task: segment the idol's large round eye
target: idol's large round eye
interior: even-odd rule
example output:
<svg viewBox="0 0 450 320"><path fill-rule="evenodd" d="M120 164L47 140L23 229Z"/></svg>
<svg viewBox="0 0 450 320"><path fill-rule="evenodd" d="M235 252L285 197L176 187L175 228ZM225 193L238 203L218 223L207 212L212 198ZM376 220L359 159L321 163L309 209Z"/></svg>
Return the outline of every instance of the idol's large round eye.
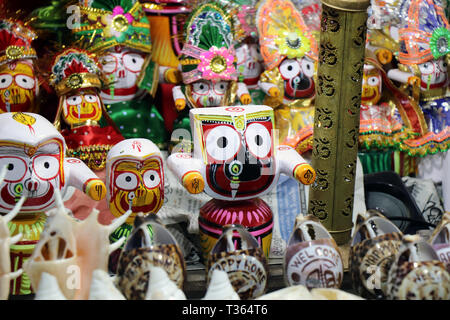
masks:
<svg viewBox="0 0 450 320"><path fill-rule="evenodd" d="M281 74L284 79L290 79L294 77L299 74L300 70L300 65L298 61L294 59L285 59L281 64L279 68Z"/></svg>
<svg viewBox="0 0 450 320"><path fill-rule="evenodd" d="M224 161L229 159L235 156L239 149L240 143L240 135L232 128L228 126L222 125L214 128L208 131L206 139L206 150L209 155L214 159L220 161Z"/></svg>
<svg viewBox="0 0 450 320"><path fill-rule="evenodd" d="M54 179L58 174L60 170L60 163L58 158L54 156L45 155L41 155L35 157L33 161L33 168L35 173L40 179L47 180Z"/></svg>
<svg viewBox="0 0 450 320"><path fill-rule="evenodd" d="M210 90L210 86L209 83L203 81L199 81L192 84L193 92L196 94L203 95L207 94Z"/></svg>
<svg viewBox="0 0 450 320"><path fill-rule="evenodd" d="M96 95L86 94L88 95L84 95L85 102L86 101L90 103L93 103L98 102L98 99Z"/></svg>
<svg viewBox="0 0 450 320"><path fill-rule="evenodd" d="M435 67L433 63L431 62L427 62L425 63L419 64L419 69L422 74L426 75L430 74L435 71Z"/></svg>
<svg viewBox="0 0 450 320"><path fill-rule="evenodd" d="M301 64L302 70L305 75L309 77L312 77L314 73L314 62L311 61L307 58L303 58L301 62Z"/></svg>
<svg viewBox="0 0 450 320"><path fill-rule="evenodd" d="M0 89L3 89L9 87L11 85L13 77L9 74L1 74L0 77Z"/></svg>
<svg viewBox="0 0 450 320"><path fill-rule="evenodd" d="M15 82L16 82L18 86L24 89L33 89L35 85L35 80L31 77L24 75L17 75L15 78Z"/></svg>
<svg viewBox="0 0 450 320"><path fill-rule="evenodd" d="M123 56L123 63L125 68L130 71L135 73L140 72L144 63L144 59L140 54L136 53L128 53Z"/></svg>
<svg viewBox="0 0 450 320"><path fill-rule="evenodd" d="M137 177L136 174L129 172L125 172L120 174L116 177L115 182L116 187L120 189L129 191L131 190L135 190L137 187L139 182Z"/></svg>
<svg viewBox="0 0 450 320"><path fill-rule="evenodd" d="M6 182L17 182L23 179L25 175L27 167L26 162L22 159L18 157L0 157L0 170L2 170L6 165L6 173L5 178L4 178Z"/></svg>
<svg viewBox="0 0 450 320"><path fill-rule="evenodd" d="M269 153L271 149L272 145L272 141L270 133L266 127L259 123L253 123L248 126L246 130L245 135L246 142L250 152L254 155L259 158L265 158Z"/></svg>
<svg viewBox="0 0 450 320"><path fill-rule="evenodd" d="M223 95L227 89L228 87L228 82L224 81L221 81L214 84L214 89L215 93L220 94L218 95Z"/></svg>
<svg viewBox="0 0 450 320"><path fill-rule="evenodd" d="M118 62L116 57L114 55L108 54L106 55L101 57L100 60L102 67L102 69L105 73L110 74L116 71Z"/></svg>
<svg viewBox="0 0 450 320"><path fill-rule="evenodd" d="M70 105L78 105L82 103L82 98L80 96L76 95L77 96L71 96L67 98L67 104Z"/></svg>
<svg viewBox="0 0 450 320"><path fill-rule="evenodd" d="M438 63L439 67L440 68L442 72L446 72L447 70L447 61L446 63L445 59L440 59Z"/></svg>
<svg viewBox="0 0 450 320"><path fill-rule="evenodd" d="M154 170L146 170L142 176L144 184L146 188L151 189L157 187L160 183L161 180L158 172Z"/></svg>
<svg viewBox="0 0 450 320"><path fill-rule="evenodd" d="M367 79L367 80L368 85L371 86L378 86L379 82L379 78L375 76L372 76Z"/></svg>

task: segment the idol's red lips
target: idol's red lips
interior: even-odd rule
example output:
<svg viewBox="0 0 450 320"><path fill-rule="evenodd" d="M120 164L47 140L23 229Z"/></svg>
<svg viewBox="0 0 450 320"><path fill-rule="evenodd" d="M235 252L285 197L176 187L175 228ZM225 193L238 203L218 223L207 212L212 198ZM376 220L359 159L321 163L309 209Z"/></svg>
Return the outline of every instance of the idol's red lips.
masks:
<svg viewBox="0 0 450 320"><path fill-rule="evenodd" d="M54 190L53 185L49 183L49 189L46 194L40 197L31 197L27 198L23 205L24 209L26 207L34 207L43 205L48 203L53 198ZM1 191L1 196L4 202L12 206L15 206L16 202L16 198L11 195L8 190L8 186L6 184Z"/></svg>
<svg viewBox="0 0 450 320"><path fill-rule="evenodd" d="M157 203L157 197L153 197L153 201L149 204L141 206L132 206L132 208L131 209L133 213L137 213L141 212L146 213L152 212L154 210ZM127 195L125 195L121 197L120 202L121 207L126 211L130 210L129 209L129 204L127 201Z"/></svg>

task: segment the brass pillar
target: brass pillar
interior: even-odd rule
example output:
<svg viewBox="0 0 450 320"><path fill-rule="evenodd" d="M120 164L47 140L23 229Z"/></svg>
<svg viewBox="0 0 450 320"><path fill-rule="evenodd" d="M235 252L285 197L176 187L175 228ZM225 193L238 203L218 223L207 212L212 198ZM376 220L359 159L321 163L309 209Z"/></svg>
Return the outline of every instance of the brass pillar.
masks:
<svg viewBox="0 0 450 320"><path fill-rule="evenodd" d="M309 196L309 213L317 216L339 245L349 242L352 225L352 217L358 146L359 124L359 119L365 49L367 12L370 0L322 0L322 10L315 108L314 137L312 156L312 166L316 170L317 176L315 183L311 186Z"/></svg>

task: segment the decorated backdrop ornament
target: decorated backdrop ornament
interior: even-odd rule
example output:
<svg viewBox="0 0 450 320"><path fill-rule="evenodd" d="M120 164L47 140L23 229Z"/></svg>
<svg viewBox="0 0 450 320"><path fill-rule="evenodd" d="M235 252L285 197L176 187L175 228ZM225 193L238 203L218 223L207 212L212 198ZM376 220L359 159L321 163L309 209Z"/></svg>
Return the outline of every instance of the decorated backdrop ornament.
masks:
<svg viewBox="0 0 450 320"><path fill-rule="evenodd" d="M340 288L343 278L343 260L336 243L325 227L320 222L317 218L311 215L306 216L298 215L295 222L295 226L287 244L287 248L284 258L284 274L286 284L290 286L303 285L309 289L316 288Z"/></svg>
<svg viewBox="0 0 450 320"><path fill-rule="evenodd" d="M257 240L265 255L269 256L271 241L271 233L273 225L272 212L269 206L259 197L269 192L277 183L280 174L283 173L304 184L312 184L315 178L315 170L290 146L277 146L273 136L274 124L273 109L267 106L247 105L249 106L238 106L191 109L190 113L194 147L194 153L172 153L168 159L168 167L191 195L204 192L213 198L200 208L199 225L204 260L221 234L223 225L236 223L243 225Z"/></svg>
<svg viewBox="0 0 450 320"><path fill-rule="evenodd" d="M107 154L113 145L123 140L123 136L110 118L100 96L100 91L105 80L95 55L83 50L74 48L68 48L56 56L52 65L50 81L59 97L59 104L55 121L55 127L60 130L68 146L67 155L83 160L92 170L101 170L105 168Z"/></svg>
<svg viewBox="0 0 450 320"><path fill-rule="evenodd" d="M35 62L37 57L35 49L32 46L32 41L36 38L36 34L28 27L24 26L22 22L8 19L4 19L0 21L0 113L9 112L38 112L38 105L36 99L39 92L39 82L37 77L36 66Z"/></svg>
<svg viewBox="0 0 450 320"><path fill-rule="evenodd" d="M39 238L46 220L45 212L55 206L55 190L60 190L64 196L70 186L81 190L94 200L102 200L106 194L106 188L104 184L80 159L65 157L66 144L63 137L48 120L38 114L26 113L5 113L0 115L0 168L7 166L7 170L3 181L0 185L0 213L7 213L12 210L21 197L26 197L18 215L8 224L13 236L23 230L23 239L13 247L11 251L12 262L16 269L21 267L31 254ZM11 289L11 294L27 294L31 293L29 278L25 275L15 280Z"/></svg>
<svg viewBox="0 0 450 320"><path fill-rule="evenodd" d="M73 29L78 45L98 55L102 68L108 80L108 84L101 92L102 99L110 116L125 138L148 138L161 147L165 147L167 133L165 129L163 119L153 100L158 84L159 71L158 64L151 60L152 52L152 47L149 21L140 3L135 0L120 0L108 1L95 0L91 1L81 1L79 8L81 15L81 23L79 27Z"/></svg>
<svg viewBox="0 0 450 320"><path fill-rule="evenodd" d="M445 173L450 163L450 158L445 155L450 145L449 110L450 97L448 88L449 84L447 65L447 56L450 51L450 29L440 1L428 0L413 0L407 2L403 0L401 8L401 26L399 30L400 48L398 53L399 65L398 69L392 69L387 73L391 79L404 84L405 90L411 94L420 107L422 114L419 118L421 129L418 136L404 141L400 147L411 156L421 157L418 163L418 177L432 180L436 183L442 182L444 192L444 209L450 208L449 178Z"/></svg>
<svg viewBox="0 0 450 320"><path fill-rule="evenodd" d="M134 227L130 235L120 256L119 264L117 270L117 285L128 300L142 300L146 298L146 295L154 295L157 290L162 288L155 287L151 288L153 282L154 286L157 281L152 280L153 272L152 267L162 268L166 273L168 278L176 284L168 287L177 287L177 289L182 290L186 279L186 267L183 255L177 242L173 236L157 218L155 214L151 214L144 218L142 215L136 217L134 223ZM177 297L181 298L178 292ZM169 290L172 292L178 290Z"/></svg>
<svg viewBox="0 0 450 320"><path fill-rule="evenodd" d="M272 106L275 110L275 125L279 132L279 142L293 146L300 152L304 152L312 148L312 133L314 118L314 110L315 82L314 77L318 55L317 42L303 18L291 1L271 0L264 0L259 3L256 16L256 24L258 28L261 52L265 65L265 69L259 81L259 85L268 96L263 104Z"/></svg>
<svg viewBox="0 0 450 320"><path fill-rule="evenodd" d="M174 130L182 128L189 131L190 127L188 114L190 108L196 108L226 106L234 103L236 95L243 104L248 104L252 101L245 83L237 82L236 57L233 35L233 24L230 16L220 4L213 2L205 2L192 11L185 26L186 39L182 51L180 60L183 84L173 88L173 96L177 110L181 112L174 124Z"/></svg>
<svg viewBox="0 0 450 320"><path fill-rule="evenodd" d="M265 293L268 283L268 268L267 259L257 241L242 225L236 224L232 224L223 226L223 231L217 242L212 249L207 262L206 271L207 285L211 281L214 273L217 270L225 271L234 289L241 299L245 300L254 299Z"/></svg>
<svg viewBox="0 0 450 320"><path fill-rule="evenodd" d="M401 244L403 234L392 222L375 210L370 210L364 214L358 214L356 224L350 247L350 256L349 261L353 287L357 293L363 297L370 298L385 298L389 293L387 289L387 278L389 271Z"/></svg>

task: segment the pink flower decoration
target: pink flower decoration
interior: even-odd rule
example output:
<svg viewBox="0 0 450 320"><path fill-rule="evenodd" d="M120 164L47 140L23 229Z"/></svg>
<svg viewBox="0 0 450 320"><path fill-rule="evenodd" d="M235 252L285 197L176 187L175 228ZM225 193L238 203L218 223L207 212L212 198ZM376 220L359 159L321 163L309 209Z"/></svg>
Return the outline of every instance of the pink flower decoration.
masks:
<svg viewBox="0 0 450 320"><path fill-rule="evenodd" d="M130 24L134 21L134 20L133 16L129 13L124 14L124 9L120 6L115 6L112 12L112 17L116 16L117 15L123 15L127 20Z"/></svg>
<svg viewBox="0 0 450 320"><path fill-rule="evenodd" d="M235 58L233 49L227 49L226 47L218 48L214 46L205 52L200 55L200 62L198 66L198 70L202 72L203 78L207 80L234 80L236 77L236 70L233 63L234 63Z"/></svg>

